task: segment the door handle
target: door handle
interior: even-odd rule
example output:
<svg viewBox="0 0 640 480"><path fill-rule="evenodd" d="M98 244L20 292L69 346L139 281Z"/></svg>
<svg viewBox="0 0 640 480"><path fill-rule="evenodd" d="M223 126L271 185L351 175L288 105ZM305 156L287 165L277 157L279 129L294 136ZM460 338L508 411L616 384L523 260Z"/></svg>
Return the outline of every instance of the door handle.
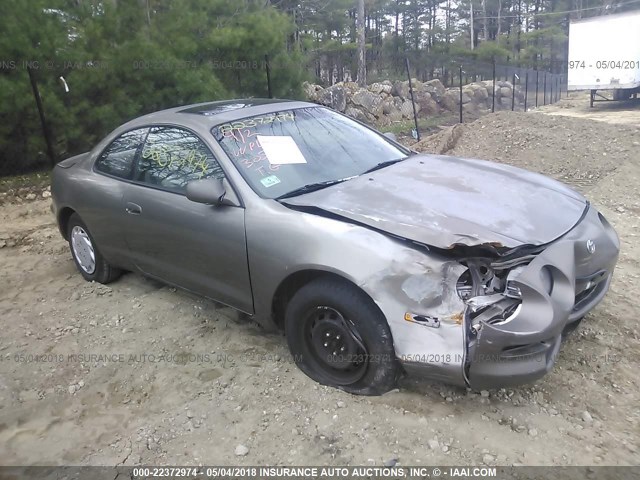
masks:
<svg viewBox="0 0 640 480"><path fill-rule="evenodd" d="M142 207L132 202L127 202L126 205L125 209L127 213L137 215L141 213L142 211Z"/></svg>

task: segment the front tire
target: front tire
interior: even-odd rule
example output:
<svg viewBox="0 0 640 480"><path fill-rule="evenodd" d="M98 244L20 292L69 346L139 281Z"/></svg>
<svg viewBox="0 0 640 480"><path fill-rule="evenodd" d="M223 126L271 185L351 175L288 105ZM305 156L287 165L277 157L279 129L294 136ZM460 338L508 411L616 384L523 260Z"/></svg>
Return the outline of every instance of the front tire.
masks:
<svg viewBox="0 0 640 480"><path fill-rule="evenodd" d="M67 236L72 256L78 270L87 281L95 281L104 284L110 283L119 277L123 271L110 265L104 258L98 249L87 227L77 213L73 213L69 219L67 227Z"/></svg>
<svg viewBox="0 0 640 480"><path fill-rule="evenodd" d="M350 283L329 278L320 278L302 287L293 297L287 306L285 317L285 329L289 348L298 367L308 376L319 383L335 387L354 394L367 395L377 395L387 392L395 386L400 370L395 354L392 337L386 320L373 301L362 291Z"/></svg>

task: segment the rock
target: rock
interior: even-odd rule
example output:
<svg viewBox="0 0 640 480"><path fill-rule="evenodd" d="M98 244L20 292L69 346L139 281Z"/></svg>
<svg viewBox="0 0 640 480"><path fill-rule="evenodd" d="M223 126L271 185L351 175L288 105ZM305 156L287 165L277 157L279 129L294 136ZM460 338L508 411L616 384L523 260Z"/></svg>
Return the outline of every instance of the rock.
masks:
<svg viewBox="0 0 640 480"><path fill-rule="evenodd" d="M411 100L405 100L402 104L400 108L400 112L403 118L412 119L414 114L414 106ZM417 115L420 111L420 105L415 103L415 110Z"/></svg>
<svg viewBox="0 0 640 480"><path fill-rule="evenodd" d="M442 96L445 94L446 90L444 86L440 80L439 79L436 79L425 82L425 86L426 85L433 88L437 96Z"/></svg>
<svg viewBox="0 0 640 480"><path fill-rule="evenodd" d="M534 428L530 429L529 428L528 434L533 437L536 437L538 435L538 431Z"/></svg>
<svg viewBox="0 0 640 480"><path fill-rule="evenodd" d="M48 191L43 191L42 193L42 197L45 198L49 198L51 197L51 193Z"/></svg>
<svg viewBox="0 0 640 480"><path fill-rule="evenodd" d="M376 117L380 117L383 113L383 101L381 97L363 89L361 89L352 96L350 100L353 105L360 107L364 111Z"/></svg>
<svg viewBox="0 0 640 480"><path fill-rule="evenodd" d="M435 450L439 448L440 445L437 439L430 439L428 442L429 447L431 450Z"/></svg>
<svg viewBox="0 0 640 480"><path fill-rule="evenodd" d="M498 96L498 92L496 92L497 96L505 97L507 98L511 98L512 94L512 89L508 87L501 87L499 90L499 94Z"/></svg>
<svg viewBox="0 0 640 480"><path fill-rule="evenodd" d="M26 195L25 199L28 200L34 200L36 199L36 195L34 193L30 193Z"/></svg>
<svg viewBox="0 0 640 480"><path fill-rule="evenodd" d="M389 83L390 84L380 83L374 83L370 85L369 84L368 90L374 94L378 95L383 94L387 95L391 94L392 89L392 85Z"/></svg>
<svg viewBox="0 0 640 480"><path fill-rule="evenodd" d="M489 392L486 390L482 390L480 393L482 397L488 398L489 396Z"/></svg>
<svg viewBox="0 0 640 480"><path fill-rule="evenodd" d="M313 84L309 84L308 82L303 82L302 86L306 96L308 100L313 102L317 102L320 94L324 90L321 86Z"/></svg>
<svg viewBox="0 0 640 480"><path fill-rule="evenodd" d="M454 111L458 109L459 98L459 94L452 90L445 93L440 100L440 105L446 110L450 111Z"/></svg>
<svg viewBox="0 0 640 480"><path fill-rule="evenodd" d="M321 104L327 106L337 111L344 112L347 104L347 94L344 87L341 85L335 85L328 88L319 93L316 100Z"/></svg>
<svg viewBox="0 0 640 480"><path fill-rule="evenodd" d="M476 88L473 93L473 97L475 101L482 102L486 101L489 97L489 94L486 88Z"/></svg>
<svg viewBox="0 0 640 480"><path fill-rule="evenodd" d="M387 467L393 467L397 464L398 460L399 459L394 457L384 462L384 466Z"/></svg>
<svg viewBox="0 0 640 480"><path fill-rule="evenodd" d="M401 82L399 81L394 83L392 88L391 95L405 99L410 98L410 91L408 81Z"/></svg>
<svg viewBox="0 0 640 480"><path fill-rule="evenodd" d="M70 394L74 394L77 390L77 386L75 384L68 386L68 391Z"/></svg>
<svg viewBox="0 0 640 480"><path fill-rule="evenodd" d="M187 410L186 413L187 418L191 419L192 417L193 419L194 415L190 410Z"/></svg>
<svg viewBox="0 0 640 480"><path fill-rule="evenodd" d="M592 416L588 411L584 411L581 416L582 420L586 423L590 423L594 421L593 420Z"/></svg>
<svg viewBox="0 0 640 480"><path fill-rule="evenodd" d="M482 458L483 463L487 464L492 464L495 460L495 459L492 455L488 454L484 454Z"/></svg>
<svg viewBox="0 0 640 480"><path fill-rule="evenodd" d="M85 382L82 380L80 380L77 385L81 388L85 386Z"/></svg>
<svg viewBox="0 0 640 480"><path fill-rule="evenodd" d="M246 456L249 452L249 448L243 445L238 445L235 449L234 453L235 453L236 456Z"/></svg>
<svg viewBox="0 0 640 480"><path fill-rule="evenodd" d="M337 404L336 404L338 408L344 408L346 406L345 402L341 401L338 401Z"/></svg>

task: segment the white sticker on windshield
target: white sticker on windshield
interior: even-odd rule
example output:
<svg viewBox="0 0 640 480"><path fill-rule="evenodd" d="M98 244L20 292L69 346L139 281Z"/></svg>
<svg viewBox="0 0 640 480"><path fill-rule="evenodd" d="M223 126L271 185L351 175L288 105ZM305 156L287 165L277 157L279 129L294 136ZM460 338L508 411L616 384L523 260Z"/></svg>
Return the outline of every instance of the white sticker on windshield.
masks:
<svg viewBox="0 0 640 480"><path fill-rule="evenodd" d="M267 188L280 183L280 179L275 175L270 175L272 176L265 177L260 180L261 183Z"/></svg>
<svg viewBox="0 0 640 480"><path fill-rule="evenodd" d="M294 140L291 136L264 136L258 135L257 139L271 165L298 164L307 164L306 160Z"/></svg>

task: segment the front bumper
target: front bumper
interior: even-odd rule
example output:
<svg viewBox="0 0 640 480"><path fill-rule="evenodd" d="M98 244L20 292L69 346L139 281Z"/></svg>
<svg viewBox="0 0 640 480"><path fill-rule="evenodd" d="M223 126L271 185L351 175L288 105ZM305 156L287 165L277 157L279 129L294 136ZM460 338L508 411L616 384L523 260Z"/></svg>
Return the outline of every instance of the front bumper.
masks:
<svg viewBox="0 0 640 480"><path fill-rule="evenodd" d="M492 322L489 317L483 318L476 324L470 339L465 365L467 382L473 389L487 389L531 382L541 377L553 368L561 343L563 330L570 324L581 319L601 301L608 290L619 252L619 241L615 232L602 215L590 206L582 221L567 234L550 245L517 274L512 283L519 288L521 293L521 303L507 321ZM510 299L504 299L501 304L508 306Z"/></svg>

